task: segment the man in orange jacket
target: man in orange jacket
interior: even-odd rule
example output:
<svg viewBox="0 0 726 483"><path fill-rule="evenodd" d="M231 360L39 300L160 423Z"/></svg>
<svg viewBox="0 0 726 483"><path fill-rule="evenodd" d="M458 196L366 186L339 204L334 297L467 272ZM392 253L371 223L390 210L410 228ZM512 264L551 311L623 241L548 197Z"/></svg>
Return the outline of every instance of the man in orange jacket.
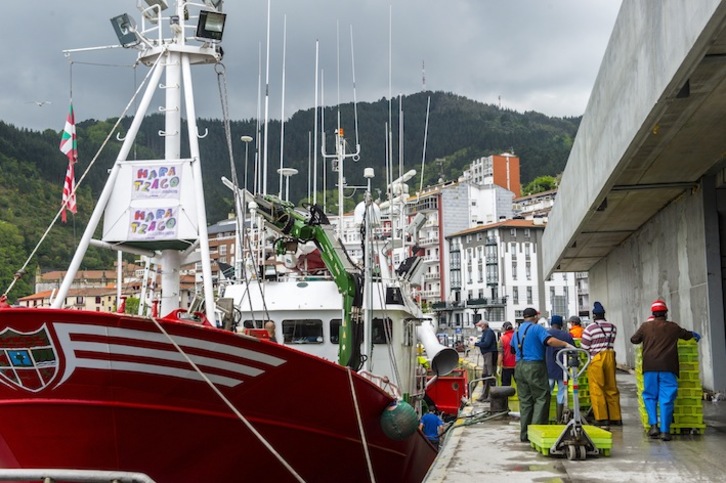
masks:
<svg viewBox="0 0 726 483"><path fill-rule="evenodd" d="M581 324L581 319L577 316L571 316L568 320L570 327L569 331L571 336L576 339L581 339L584 329Z"/></svg>

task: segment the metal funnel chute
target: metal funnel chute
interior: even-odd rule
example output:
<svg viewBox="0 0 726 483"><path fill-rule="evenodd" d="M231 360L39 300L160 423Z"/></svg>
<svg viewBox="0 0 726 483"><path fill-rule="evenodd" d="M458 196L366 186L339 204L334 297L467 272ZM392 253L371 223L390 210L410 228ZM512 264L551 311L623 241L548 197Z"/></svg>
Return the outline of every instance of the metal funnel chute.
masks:
<svg viewBox="0 0 726 483"><path fill-rule="evenodd" d="M424 347L432 371L438 376L445 376L452 372L459 364L459 354L453 348L442 345L437 338L433 327L430 322L424 321L421 325L416 327L416 331L418 339Z"/></svg>

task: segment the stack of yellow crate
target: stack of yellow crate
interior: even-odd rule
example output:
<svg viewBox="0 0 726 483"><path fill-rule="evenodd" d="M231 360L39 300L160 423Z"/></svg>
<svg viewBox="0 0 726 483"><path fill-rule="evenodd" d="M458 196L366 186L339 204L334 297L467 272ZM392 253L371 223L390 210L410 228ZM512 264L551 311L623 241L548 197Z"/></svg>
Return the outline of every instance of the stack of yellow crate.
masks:
<svg viewBox="0 0 726 483"><path fill-rule="evenodd" d="M688 433L702 434L705 428L703 420L702 393L698 348L696 341L692 339L688 341L678 340L678 349L680 372L678 380L678 394L675 403L673 421L670 427L671 434ZM642 346L638 345L636 349L636 383L639 399L639 410L643 427L649 429L647 412L643 403L642 394L644 386L642 367ZM657 407L658 415L661 409Z"/></svg>

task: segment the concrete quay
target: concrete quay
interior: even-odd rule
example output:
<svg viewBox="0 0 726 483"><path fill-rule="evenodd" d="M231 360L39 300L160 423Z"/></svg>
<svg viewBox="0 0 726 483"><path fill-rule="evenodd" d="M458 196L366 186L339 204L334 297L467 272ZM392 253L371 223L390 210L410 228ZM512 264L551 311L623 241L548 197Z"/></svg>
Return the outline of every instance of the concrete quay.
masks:
<svg viewBox="0 0 726 483"><path fill-rule="evenodd" d="M653 440L648 438L640 420L637 391L634 374L619 371L617 376L621 397L623 427L611 427L613 444L610 456L589 457L583 461L542 455L528 444L519 442L519 421L517 413L473 424L466 424L489 410L488 403L477 402L479 387L455 424L447 433L438 457L424 481L428 483L462 483L487 481L568 483L581 482L705 482L726 481L726 401L717 402L703 401L703 412L706 429L700 434L674 435L672 441Z"/></svg>

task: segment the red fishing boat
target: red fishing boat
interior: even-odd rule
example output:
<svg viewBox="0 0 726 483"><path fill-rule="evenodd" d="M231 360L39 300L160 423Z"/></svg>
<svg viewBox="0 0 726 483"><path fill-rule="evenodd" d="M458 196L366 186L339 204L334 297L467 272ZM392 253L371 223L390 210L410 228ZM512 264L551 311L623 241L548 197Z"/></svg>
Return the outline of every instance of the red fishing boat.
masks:
<svg viewBox="0 0 726 483"><path fill-rule="evenodd" d="M220 44L225 17L216 1L205 6L180 0L166 16L166 0L147 1L139 28L125 15L111 19L123 46L138 50L138 61L150 67L142 97L136 114L51 308L0 307L0 467L9 470L46 469L135 472L158 482L269 481L344 481L421 482L437 453L418 429L418 416L411 406L358 370L361 362L348 339L357 307L352 287L345 300L346 312L340 331L342 364L283 345L216 327L215 303L206 303L203 311L191 313L180 307L179 290L181 267L196 260L201 264L204 300L214 299L191 72L191 65L219 65L222 55ZM161 318L63 309L63 302L90 244L146 256L162 267L160 308ZM165 158L160 160L126 160L157 87L165 90ZM289 207L262 195L258 201L268 203L271 224L309 241L310 219L280 220ZM180 158L181 111L185 112L190 158ZM92 240L103 218L102 240ZM196 34L185 24L198 19ZM437 346L431 353L450 354Z"/></svg>

